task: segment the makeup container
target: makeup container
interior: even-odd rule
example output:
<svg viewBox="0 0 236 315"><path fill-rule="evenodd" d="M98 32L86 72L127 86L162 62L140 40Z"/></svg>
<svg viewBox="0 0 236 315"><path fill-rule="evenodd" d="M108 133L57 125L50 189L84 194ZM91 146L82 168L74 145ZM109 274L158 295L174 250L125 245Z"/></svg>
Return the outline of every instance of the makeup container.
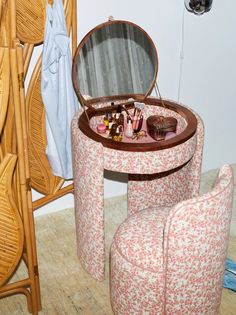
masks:
<svg viewBox="0 0 236 315"><path fill-rule="evenodd" d="M124 116L122 112L122 106L120 105L118 105L116 116L117 124L123 126L124 128Z"/></svg>
<svg viewBox="0 0 236 315"><path fill-rule="evenodd" d="M108 113L107 111L104 117L104 121L103 122L107 129L108 131L111 127L112 121L112 114L109 110Z"/></svg>
<svg viewBox="0 0 236 315"><path fill-rule="evenodd" d="M138 113L137 115L133 117L133 120L132 125L134 133L139 132L141 130L143 122L143 116L141 115L141 111L139 115Z"/></svg>
<svg viewBox="0 0 236 315"><path fill-rule="evenodd" d="M108 116L107 112L104 117L103 122L107 129L108 129L109 123Z"/></svg>
<svg viewBox="0 0 236 315"><path fill-rule="evenodd" d="M108 119L108 130L111 130L112 124L113 126L114 120L112 114L112 112L109 112Z"/></svg>
<svg viewBox="0 0 236 315"><path fill-rule="evenodd" d="M117 126L114 136L113 135L112 140L120 142L122 141L122 133L123 127L121 126Z"/></svg>
<svg viewBox="0 0 236 315"><path fill-rule="evenodd" d="M97 125L97 132L101 134L105 133L107 128L106 129L106 125L103 123L101 123Z"/></svg>
<svg viewBox="0 0 236 315"><path fill-rule="evenodd" d="M115 117L115 111L113 111L113 109L115 105L115 103L113 102L111 102L111 106L112 110L111 115L112 113L112 119L116 118Z"/></svg>
<svg viewBox="0 0 236 315"><path fill-rule="evenodd" d="M135 105L134 112L132 121L132 125L134 133L139 132L141 130L143 122L142 110L144 109L145 105L144 103L134 102L134 107Z"/></svg>
<svg viewBox="0 0 236 315"><path fill-rule="evenodd" d="M116 133L116 128L117 130L118 124L117 123L113 123L113 124L110 131L109 137L112 138L113 138Z"/></svg>
<svg viewBox="0 0 236 315"><path fill-rule="evenodd" d="M147 126L147 131L150 137L152 137L154 140L159 141L164 140L167 133L170 132L175 133L176 131L177 123L177 119L173 117L167 117L156 115L152 115L147 118L146 122Z"/></svg>
<svg viewBox="0 0 236 315"><path fill-rule="evenodd" d="M133 134L133 130L132 123L131 119L128 117L127 118L127 124L124 134L125 132L125 136L128 138L132 138Z"/></svg>

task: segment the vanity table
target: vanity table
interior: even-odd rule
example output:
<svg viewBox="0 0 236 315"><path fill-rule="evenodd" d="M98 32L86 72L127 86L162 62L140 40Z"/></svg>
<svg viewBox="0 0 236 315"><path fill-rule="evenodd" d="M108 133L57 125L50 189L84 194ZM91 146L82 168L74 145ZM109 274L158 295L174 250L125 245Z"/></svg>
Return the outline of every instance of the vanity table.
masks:
<svg viewBox="0 0 236 315"><path fill-rule="evenodd" d="M105 256L104 231L104 169L128 174L128 216L148 206L158 205L170 206L182 200L196 196L199 190L203 142L203 125L200 117L189 108L171 101L163 100L149 96L156 81L158 66L157 52L151 39L145 31L135 24L125 21L109 21L96 27L86 35L77 48L73 63L73 82L76 93L84 109L77 113L72 122L72 139L73 161L75 208L78 254L81 264L94 278L100 281L104 279ZM143 110L144 121L151 115L171 116L177 119L176 135L172 138L160 141L156 141L150 137L144 140L125 139L121 142L114 141L101 135L96 132L96 127L102 120L107 110L115 113L120 103L126 109L124 116L133 111L133 103L136 99L146 105Z"/></svg>

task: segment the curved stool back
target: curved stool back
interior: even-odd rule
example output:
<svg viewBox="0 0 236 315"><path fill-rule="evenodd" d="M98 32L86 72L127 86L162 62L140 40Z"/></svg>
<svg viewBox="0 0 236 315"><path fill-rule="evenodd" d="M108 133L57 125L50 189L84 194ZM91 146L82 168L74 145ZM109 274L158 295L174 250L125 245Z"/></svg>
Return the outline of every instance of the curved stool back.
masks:
<svg viewBox="0 0 236 315"><path fill-rule="evenodd" d="M174 207L170 212L166 222L164 240L164 277L165 281L164 302L165 314L177 314L181 312L188 314L217 314L220 304L221 295L229 235L232 204L233 176L230 166L223 166L220 171L214 187L212 190L202 196L181 203Z"/></svg>

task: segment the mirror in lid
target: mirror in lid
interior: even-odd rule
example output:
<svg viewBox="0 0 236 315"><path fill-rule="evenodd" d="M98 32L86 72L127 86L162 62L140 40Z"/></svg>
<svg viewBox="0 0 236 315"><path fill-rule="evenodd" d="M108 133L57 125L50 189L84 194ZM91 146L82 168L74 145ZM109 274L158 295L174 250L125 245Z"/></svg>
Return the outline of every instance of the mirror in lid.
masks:
<svg viewBox="0 0 236 315"><path fill-rule="evenodd" d="M78 47L74 57L72 74L74 87L77 95L82 105L90 107L96 102L90 100L92 99L100 100L102 98L110 97L110 99L124 96L128 96L141 101L145 99L151 92L155 83L158 69L158 59L155 46L148 34L141 28L137 25L128 21L112 20L97 26L86 35L81 42Z"/></svg>

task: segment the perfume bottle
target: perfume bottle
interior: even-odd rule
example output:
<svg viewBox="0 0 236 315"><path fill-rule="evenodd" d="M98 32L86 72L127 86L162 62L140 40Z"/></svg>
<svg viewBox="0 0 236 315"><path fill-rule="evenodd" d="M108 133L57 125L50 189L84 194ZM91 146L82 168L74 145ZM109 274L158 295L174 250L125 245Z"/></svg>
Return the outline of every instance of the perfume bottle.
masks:
<svg viewBox="0 0 236 315"><path fill-rule="evenodd" d="M124 127L124 116L122 112L122 108L121 105L118 105L116 116L116 118L118 125L120 125Z"/></svg>
<svg viewBox="0 0 236 315"><path fill-rule="evenodd" d="M118 125L115 121L112 125L109 136L112 138L115 136Z"/></svg>
<svg viewBox="0 0 236 315"><path fill-rule="evenodd" d="M110 126L111 129L111 127L112 117L111 112L106 112L104 118L103 122L107 129L108 131Z"/></svg>
<svg viewBox="0 0 236 315"><path fill-rule="evenodd" d="M113 137L111 138L115 141L121 142L122 140L122 126L117 126L116 131Z"/></svg>
<svg viewBox="0 0 236 315"><path fill-rule="evenodd" d="M115 103L113 102L111 102L111 108L113 109L115 105ZM114 120L115 116L115 112L114 114L112 109L112 117Z"/></svg>
<svg viewBox="0 0 236 315"><path fill-rule="evenodd" d="M127 125L125 131L125 136L128 138L132 138L133 134L133 130L132 123L131 119L128 117L127 118Z"/></svg>
<svg viewBox="0 0 236 315"><path fill-rule="evenodd" d="M108 117L108 113L106 112L104 117L103 122L107 129L108 129L109 122Z"/></svg>
<svg viewBox="0 0 236 315"><path fill-rule="evenodd" d="M111 130L112 126L114 122L114 120L112 116L112 112L109 112L108 119L108 130Z"/></svg>

